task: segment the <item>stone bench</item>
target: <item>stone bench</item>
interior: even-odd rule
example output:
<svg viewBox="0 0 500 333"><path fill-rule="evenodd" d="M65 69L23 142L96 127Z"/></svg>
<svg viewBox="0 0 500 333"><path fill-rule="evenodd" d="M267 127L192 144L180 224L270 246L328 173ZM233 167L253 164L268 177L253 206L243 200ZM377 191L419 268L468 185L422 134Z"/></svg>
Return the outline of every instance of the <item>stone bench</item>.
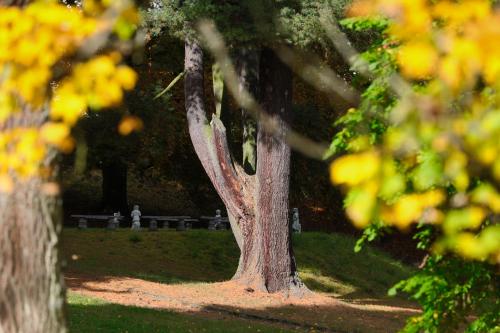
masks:
<svg viewBox="0 0 500 333"><path fill-rule="evenodd" d="M224 217L206 216L202 216L201 215L200 220L204 220L208 221L208 230L226 230L230 228L230 223L228 217Z"/></svg>
<svg viewBox="0 0 500 333"><path fill-rule="evenodd" d="M114 229L120 226L116 224L120 221L124 219L124 216L106 215L89 215L79 214L75 214L70 216L72 217L70 218L78 219L78 222L77 227L80 229L86 229L88 226L88 222L89 220L108 221L108 229ZM117 221L114 220L116 219Z"/></svg>
<svg viewBox="0 0 500 333"><path fill-rule="evenodd" d="M150 221L150 224L159 221L163 222L162 228L167 229L170 227L170 222L177 222L176 230L180 231L184 231L191 228L192 223L199 222L199 220L191 217L192 216L149 216L141 216L141 219L148 220ZM150 227L150 230L157 230L155 229Z"/></svg>
<svg viewBox="0 0 500 333"><path fill-rule="evenodd" d="M201 223L202 227L206 227L208 223L208 230L225 230L230 228L228 217L202 216L199 218L193 218L190 216L155 216L145 215L140 218L144 221L149 221L149 231L157 231L159 227L158 222L162 222L162 228L166 229L170 228L172 222L176 223L176 230L183 231L191 229L193 225ZM114 220L120 221L124 219L124 216L107 215L89 215L75 214L70 217L79 220L77 225L79 229L85 229L88 227L87 220L101 220L108 221L108 229L115 229L120 225Z"/></svg>

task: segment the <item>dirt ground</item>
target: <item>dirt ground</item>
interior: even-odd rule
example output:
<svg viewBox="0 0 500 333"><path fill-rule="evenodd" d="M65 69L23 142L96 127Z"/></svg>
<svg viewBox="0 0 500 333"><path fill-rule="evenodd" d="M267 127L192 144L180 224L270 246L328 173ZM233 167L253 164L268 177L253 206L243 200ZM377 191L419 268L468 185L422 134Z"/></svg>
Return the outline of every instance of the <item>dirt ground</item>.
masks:
<svg viewBox="0 0 500 333"><path fill-rule="evenodd" d="M66 283L70 291L98 298L114 303L167 310L214 318L238 317L254 321L267 322L281 327L303 331L389 333L398 331L409 316L414 315L419 311L413 304L395 299L376 299L362 298L345 300L336 298L332 295L324 293L315 293L304 299L285 298L284 296L276 294L271 295L256 291L248 291L242 286L234 282L204 283L163 284L132 278L108 276L98 277L75 275L66 275Z"/></svg>

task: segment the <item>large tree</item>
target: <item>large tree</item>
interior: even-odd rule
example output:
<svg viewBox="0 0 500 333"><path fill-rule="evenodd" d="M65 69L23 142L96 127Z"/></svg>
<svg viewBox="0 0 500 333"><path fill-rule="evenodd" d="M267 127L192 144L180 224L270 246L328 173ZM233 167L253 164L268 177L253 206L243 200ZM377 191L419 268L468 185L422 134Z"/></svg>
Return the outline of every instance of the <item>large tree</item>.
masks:
<svg viewBox="0 0 500 333"><path fill-rule="evenodd" d="M231 156L228 146L225 127L217 116L213 116L210 124L207 118L204 104L203 63L203 51L198 42L188 39L185 46L185 101L190 133L194 147L202 163L214 186L224 202L231 220L231 225L241 252L241 257L235 278L252 287L271 292L283 291L301 294L305 288L298 278L291 243L288 213L288 204L290 160L290 148L282 139L291 108L292 78L290 69L281 62L271 50L263 49L261 60L261 93L264 110L279 122L281 132L270 134L260 128L257 137L257 159L255 175L247 173Z"/></svg>
<svg viewBox="0 0 500 333"><path fill-rule="evenodd" d="M269 1L191 1L181 2L165 0L157 2L149 12L149 20L152 33L161 31L157 28L167 25L169 32L185 39L185 101L190 135L197 154L213 185L226 206L232 229L241 252L239 264L234 278L251 287L270 292L282 292L300 295L307 289L298 277L292 249L288 211L290 164L290 149L284 140L289 124L292 102L292 72L268 46L284 42L282 26L274 20L279 14L281 23L300 23L300 18L310 19L311 13L306 11L318 5L320 1L290 1L279 4ZM212 18L231 46L236 60L240 89L245 89L256 95L261 102L263 110L279 125L272 135L260 124L256 125L242 109L242 137L241 161L235 159L228 143L228 134L222 120L228 119L220 104L210 121L207 116L204 92L204 57L203 50L191 25L199 18ZM214 82L215 101L222 99L221 85ZM309 30L304 35L307 39L315 34Z"/></svg>
<svg viewBox="0 0 500 333"><path fill-rule="evenodd" d="M279 3L272 1L182 1L165 0L157 2L148 12L148 21L152 34L160 32L162 27L167 26L167 31L185 40L185 101L190 134L194 148L205 170L226 207L234 235L241 251L239 265L234 278L251 287L266 291L302 295L307 290L298 277L291 244L288 203L290 166L290 148L284 140L290 125L292 98L292 73L271 48L277 44L303 46L315 43L320 44L318 14L319 7L327 2L318 0L284 1ZM211 120L207 117L204 92L204 54L196 31L191 27L200 18L209 18L213 20L229 45L236 64L240 89L247 89L259 100L263 110L277 126L271 134L262 123L255 124L244 109L238 117L228 117L222 104L218 106ZM235 145L227 141L233 124L226 122L228 118L241 118L242 146L235 151ZM222 102L225 92L220 82L214 82L215 100Z"/></svg>

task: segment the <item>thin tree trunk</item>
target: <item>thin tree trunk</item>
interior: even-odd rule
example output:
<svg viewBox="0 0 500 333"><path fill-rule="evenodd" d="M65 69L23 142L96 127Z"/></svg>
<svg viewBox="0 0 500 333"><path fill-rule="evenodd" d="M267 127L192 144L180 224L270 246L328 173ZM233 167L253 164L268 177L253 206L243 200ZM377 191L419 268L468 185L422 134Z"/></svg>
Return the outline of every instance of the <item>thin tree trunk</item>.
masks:
<svg viewBox="0 0 500 333"><path fill-rule="evenodd" d="M0 193L0 332L38 333L55 332L66 332L63 313L64 295L63 282L59 267L58 240L60 229L60 198L44 192L41 178L34 178L29 180L16 182L13 193Z"/></svg>

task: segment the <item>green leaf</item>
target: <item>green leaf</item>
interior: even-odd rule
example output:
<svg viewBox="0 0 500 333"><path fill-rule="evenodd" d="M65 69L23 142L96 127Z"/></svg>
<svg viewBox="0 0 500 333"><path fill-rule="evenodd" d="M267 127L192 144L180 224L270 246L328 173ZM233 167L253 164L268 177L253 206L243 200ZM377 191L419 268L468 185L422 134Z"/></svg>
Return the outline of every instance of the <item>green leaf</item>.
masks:
<svg viewBox="0 0 500 333"><path fill-rule="evenodd" d="M154 100L157 99L167 92L181 79L184 74L184 71L180 73L169 83L170 84L153 98Z"/></svg>

